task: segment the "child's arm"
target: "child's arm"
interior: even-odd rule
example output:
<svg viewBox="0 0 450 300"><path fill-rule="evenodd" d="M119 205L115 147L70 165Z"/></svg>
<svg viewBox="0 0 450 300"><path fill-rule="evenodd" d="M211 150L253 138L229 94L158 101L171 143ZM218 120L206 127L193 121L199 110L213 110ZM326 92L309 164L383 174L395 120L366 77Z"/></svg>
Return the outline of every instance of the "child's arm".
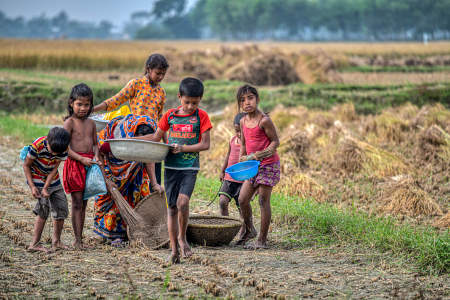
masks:
<svg viewBox="0 0 450 300"><path fill-rule="evenodd" d="M153 190L159 193L160 194L162 194L164 191L163 187L157 183L155 171L155 163L146 163L145 166L150 179L150 184Z"/></svg>
<svg viewBox="0 0 450 300"><path fill-rule="evenodd" d="M48 188L50 185L54 177L58 171L58 167L59 167L61 161L59 160L58 160L53 169L49 174L46 179L44 186L42 190L42 196L46 198L47 198L51 195L48 192Z"/></svg>
<svg viewBox="0 0 450 300"><path fill-rule="evenodd" d="M229 144L228 143L229 148L228 146L228 151L224 161L224 164L223 164L220 176L220 180L223 181L225 176L225 170L227 167L230 154L231 150L231 140Z"/></svg>
<svg viewBox="0 0 450 300"><path fill-rule="evenodd" d="M264 158L272 156L275 152L277 148L279 145L279 140L277 132L274 124L270 118L266 117L262 119L260 124L262 128L265 132L271 142L270 143L267 148L261 151L255 153L256 159L260 160Z"/></svg>
<svg viewBox="0 0 450 300"><path fill-rule="evenodd" d="M199 143L191 145L187 145L173 144L171 145L173 154L174 153L187 152L199 152L204 151L209 149L210 145L210 130L208 130L201 134L201 140Z"/></svg>
<svg viewBox="0 0 450 300"><path fill-rule="evenodd" d="M31 166L33 163L34 159L31 158L27 156L23 164L23 168L25 175L27 181L31 191L34 198L40 198L41 196L40 192L34 184L32 178L31 170Z"/></svg>
<svg viewBox="0 0 450 300"><path fill-rule="evenodd" d="M240 161L243 161L248 160L246 154L247 156L246 148L246 144L245 137L243 133L243 125L244 119L242 118L240 122L241 134L241 139L240 137L241 144L239 158Z"/></svg>
<svg viewBox="0 0 450 300"><path fill-rule="evenodd" d="M135 137L132 138L135 139L139 139L151 141L156 142L160 142L163 137L165 132L159 128L158 128L156 132L156 133L146 135Z"/></svg>
<svg viewBox="0 0 450 300"><path fill-rule="evenodd" d="M121 91L114 96L108 99L97 105L93 108L93 112L104 111L111 111L128 101L133 97L134 97L134 80L132 80L128 82L128 83Z"/></svg>
<svg viewBox="0 0 450 300"><path fill-rule="evenodd" d="M102 166L103 165L103 161L99 151L97 135L95 123L93 121L92 123L92 135L93 147L94 157L98 165Z"/></svg>

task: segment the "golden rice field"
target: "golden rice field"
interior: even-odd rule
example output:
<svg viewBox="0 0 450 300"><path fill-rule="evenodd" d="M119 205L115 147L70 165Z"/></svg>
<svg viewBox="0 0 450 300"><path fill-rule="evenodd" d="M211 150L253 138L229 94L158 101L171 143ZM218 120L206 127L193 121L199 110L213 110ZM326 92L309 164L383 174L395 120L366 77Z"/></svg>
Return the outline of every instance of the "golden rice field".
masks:
<svg viewBox="0 0 450 300"><path fill-rule="evenodd" d="M210 53L246 47L242 42L199 41L104 41L82 40L36 40L0 39L0 67L23 68L35 67L48 69L57 68L89 69L93 70L106 69L140 69L150 53L159 52L164 54L178 52L188 55L193 52L201 50ZM287 54L297 52L301 50L313 51L319 48L333 56L346 55L371 56L381 55L386 56L421 56L444 55L450 54L450 42L437 42L426 45L419 43L307 43L285 42L257 42L252 44L263 50L283 52Z"/></svg>

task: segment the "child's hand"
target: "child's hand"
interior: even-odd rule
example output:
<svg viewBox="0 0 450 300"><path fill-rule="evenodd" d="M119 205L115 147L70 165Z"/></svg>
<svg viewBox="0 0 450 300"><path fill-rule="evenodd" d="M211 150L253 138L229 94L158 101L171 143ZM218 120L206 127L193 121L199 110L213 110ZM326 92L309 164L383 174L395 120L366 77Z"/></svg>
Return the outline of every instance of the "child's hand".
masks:
<svg viewBox="0 0 450 300"><path fill-rule="evenodd" d="M156 193L157 191L160 195L164 192L164 188L162 186L158 184L154 184L153 186L152 184L152 188Z"/></svg>
<svg viewBox="0 0 450 300"><path fill-rule="evenodd" d="M170 145L172 152L176 154L177 153L183 152L182 149L183 145L175 144L171 144L171 147Z"/></svg>
<svg viewBox="0 0 450 300"><path fill-rule="evenodd" d="M96 163L93 160L86 157L83 157L80 162L84 165L89 167L93 165L94 164Z"/></svg>
<svg viewBox="0 0 450 300"><path fill-rule="evenodd" d="M31 189L32 194L34 198L39 199L37 198L41 198L41 194L36 186L33 186Z"/></svg>
<svg viewBox="0 0 450 300"><path fill-rule="evenodd" d="M240 157L240 162L251 160L256 160L256 158L254 154L250 154L250 155Z"/></svg>
<svg viewBox="0 0 450 300"><path fill-rule="evenodd" d="M95 163L100 166L104 165L103 164L99 156L95 156L94 159L95 159Z"/></svg>
<svg viewBox="0 0 450 300"><path fill-rule="evenodd" d="M50 195L47 189L48 188L43 188L42 191L42 197L46 198L50 197Z"/></svg>

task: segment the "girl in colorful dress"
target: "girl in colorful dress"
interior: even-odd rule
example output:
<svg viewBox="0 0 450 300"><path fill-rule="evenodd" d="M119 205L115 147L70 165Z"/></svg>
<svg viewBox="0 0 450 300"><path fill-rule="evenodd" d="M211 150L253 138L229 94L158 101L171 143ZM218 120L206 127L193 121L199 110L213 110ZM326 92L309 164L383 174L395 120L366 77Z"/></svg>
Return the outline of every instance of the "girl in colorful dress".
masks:
<svg viewBox="0 0 450 300"><path fill-rule="evenodd" d="M252 216L252 211L250 203L252 197L255 192L259 194L259 199L261 219L260 231L259 236L256 242L245 245L245 248L250 249L267 248L267 236L271 219L271 211L270 200L273 187L280 181L280 160L276 150L279 145L279 140L275 126L269 116L263 113L258 107L260 101L257 89L249 85L244 85L238 89L237 96L238 109L243 111L247 114L240 121L241 133L241 140L240 161L253 160L258 160L261 162L256 176L244 182L239 195L239 202L244 223L237 244L246 244L248 240L256 236L253 225Z"/></svg>
<svg viewBox="0 0 450 300"><path fill-rule="evenodd" d="M149 117L157 123L162 117L166 96L165 90L161 87L160 83L164 78L169 65L165 57L160 54L151 54L146 61L144 76L131 80L119 93L112 97L95 106L93 112L104 111L113 111L128 102L133 115ZM158 184L161 184L161 163L156 163L155 168Z"/></svg>

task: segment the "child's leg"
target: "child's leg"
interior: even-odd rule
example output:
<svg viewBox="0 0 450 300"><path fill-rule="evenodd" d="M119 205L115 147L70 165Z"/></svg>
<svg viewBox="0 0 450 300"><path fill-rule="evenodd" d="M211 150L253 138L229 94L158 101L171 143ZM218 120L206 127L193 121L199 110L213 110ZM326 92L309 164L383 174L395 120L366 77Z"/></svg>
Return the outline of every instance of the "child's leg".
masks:
<svg viewBox="0 0 450 300"><path fill-rule="evenodd" d="M82 236L83 214L83 200L82 198L83 192L74 192L71 194L72 200L72 217L71 217L75 240L73 244L74 248L82 248Z"/></svg>
<svg viewBox="0 0 450 300"><path fill-rule="evenodd" d="M177 199L179 191L178 173L177 170L165 169L164 176L164 181L166 193L168 219L167 223L171 249L171 254L169 258L169 262L174 263L179 263L180 261L178 247L178 216Z"/></svg>
<svg viewBox="0 0 450 300"><path fill-rule="evenodd" d="M267 236L271 220L271 209L270 200L272 189L273 187L265 185L260 185L258 191L259 195L259 199L261 219L260 232L258 240L256 244L265 247L267 242Z"/></svg>
<svg viewBox="0 0 450 300"><path fill-rule="evenodd" d="M86 211L88 200L83 200L82 202L83 206L82 204L82 210L81 214L82 218L81 231L81 238L83 238L83 233L85 221L85 217Z"/></svg>
<svg viewBox="0 0 450 300"><path fill-rule="evenodd" d="M53 250L62 249L67 249L67 246L61 242L61 235L63 228L64 224L64 220L68 217L68 208L67 199L65 195L64 190L62 188L52 192L49 199L50 201L51 214L53 218L53 227L52 246Z"/></svg>
<svg viewBox="0 0 450 300"><path fill-rule="evenodd" d="M242 229L240 232L239 241L235 244L244 244L248 240L256 236L256 231L253 225L252 216L252 211L250 201L254 193L255 189L249 181L245 181L241 189L239 196L239 201L241 213L242 219L243 217L244 223Z"/></svg>
<svg viewBox="0 0 450 300"><path fill-rule="evenodd" d="M189 196L184 194L180 194L177 201L178 215L178 224L179 228L178 235L178 242L180 246L181 253L184 258L192 256L192 252L186 239L186 232L188 224L189 216Z"/></svg>
<svg viewBox="0 0 450 300"><path fill-rule="evenodd" d="M222 194L221 194L219 198L219 200L220 212L222 216L229 216L229 212L228 208L230 200L226 195Z"/></svg>
<svg viewBox="0 0 450 300"><path fill-rule="evenodd" d="M171 263L179 263L178 241L177 239L178 237L178 211L177 207L172 208L170 206L168 209L168 230L170 242L171 250L171 255L169 259Z"/></svg>
<svg viewBox="0 0 450 300"><path fill-rule="evenodd" d="M39 245L39 244L43 230L45 225L46 219L42 218L41 216L37 215L35 219L33 234L32 240L28 248L28 250L39 251L47 252L49 250L48 249L44 247Z"/></svg>

